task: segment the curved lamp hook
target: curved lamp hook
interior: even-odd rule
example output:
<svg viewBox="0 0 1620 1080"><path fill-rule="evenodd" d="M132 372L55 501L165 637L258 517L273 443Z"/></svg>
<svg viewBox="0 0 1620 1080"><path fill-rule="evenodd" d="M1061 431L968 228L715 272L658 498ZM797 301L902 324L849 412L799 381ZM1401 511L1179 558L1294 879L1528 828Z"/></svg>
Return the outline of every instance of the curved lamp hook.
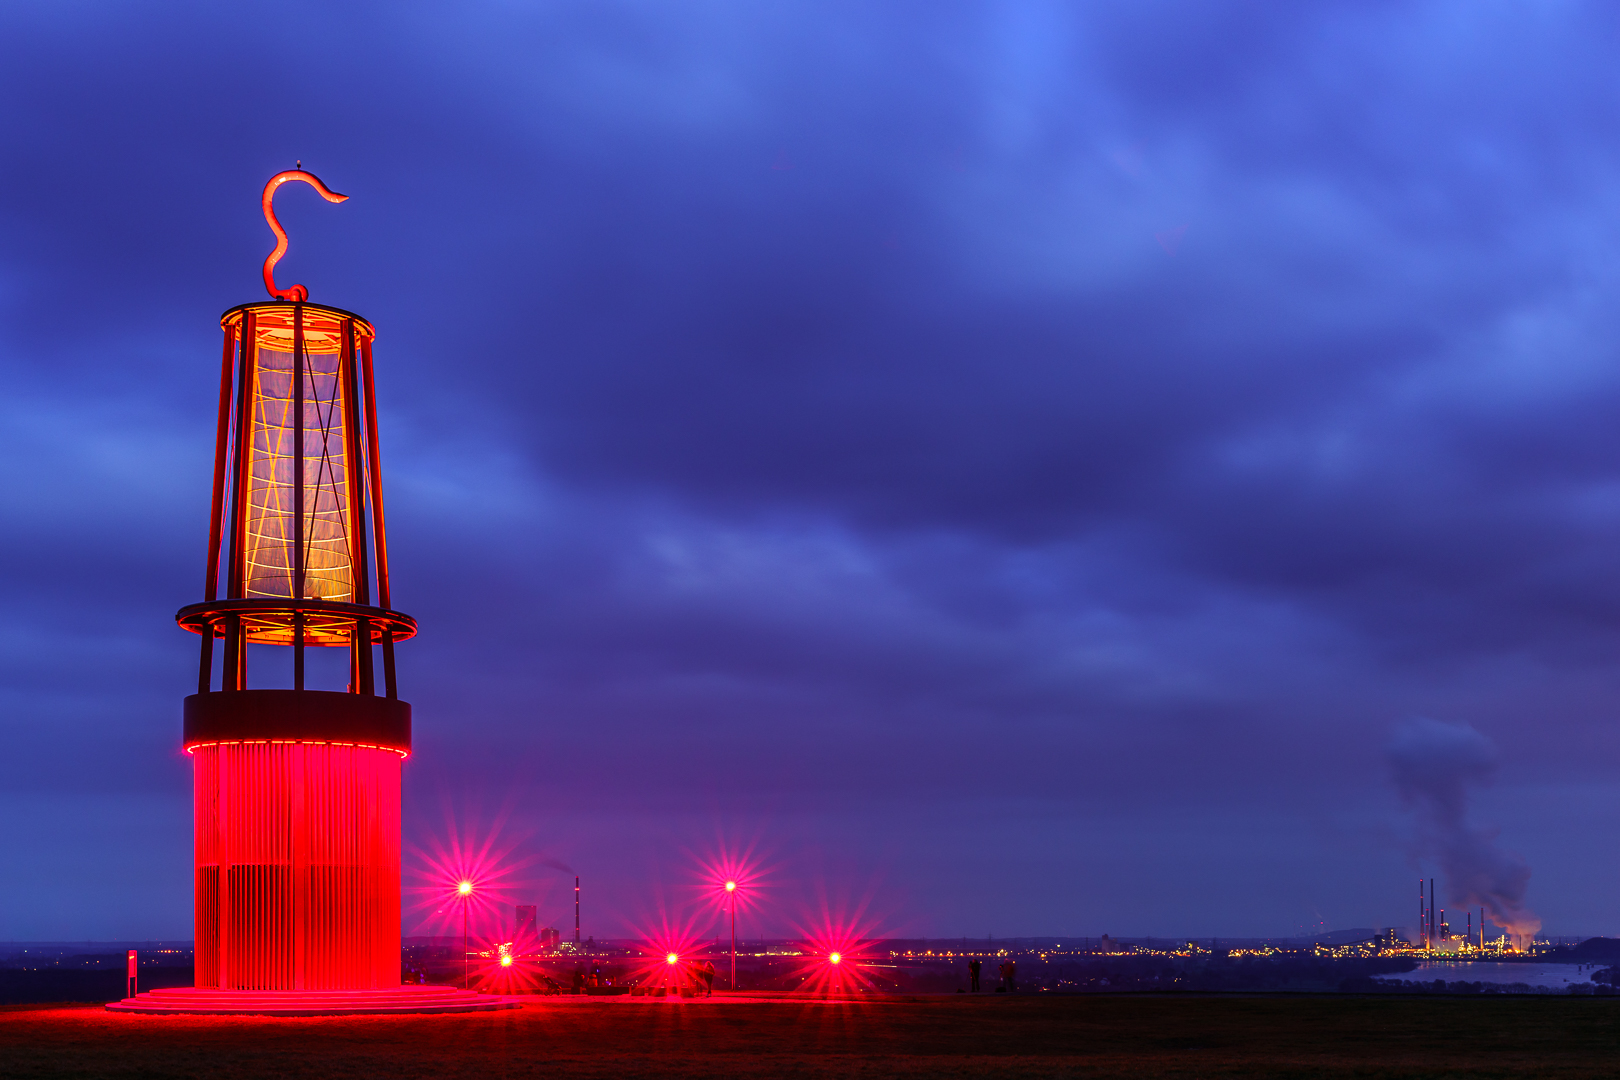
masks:
<svg viewBox="0 0 1620 1080"><path fill-rule="evenodd" d="M266 287L272 297L283 300L304 301L308 298L308 289L300 284L295 284L286 289L277 289L274 279L274 267L288 249L288 237L273 212L273 197L282 184L293 181L307 182L329 202L338 203L346 200L348 196L331 191L318 177L301 169L282 171L270 179L264 190L262 198L263 211L268 224L277 238L277 246L264 262L263 275Z"/></svg>

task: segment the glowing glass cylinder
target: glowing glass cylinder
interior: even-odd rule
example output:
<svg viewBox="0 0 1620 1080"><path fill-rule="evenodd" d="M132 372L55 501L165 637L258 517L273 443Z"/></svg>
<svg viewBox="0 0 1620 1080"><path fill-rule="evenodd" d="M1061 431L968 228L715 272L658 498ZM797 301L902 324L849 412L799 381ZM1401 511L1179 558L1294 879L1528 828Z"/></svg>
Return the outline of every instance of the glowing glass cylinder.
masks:
<svg viewBox="0 0 1620 1080"><path fill-rule="evenodd" d="M249 448L244 596L311 599L350 602L355 598L352 504L350 499L349 434L351 407L342 321L311 306L302 305L300 348L294 342L295 318L290 313L265 305L255 312L253 349L249 369L252 429ZM302 595L296 597L294 543L301 538L304 550ZM302 467L303 506L295 506L300 462ZM295 386L295 367L300 373L302 386Z"/></svg>

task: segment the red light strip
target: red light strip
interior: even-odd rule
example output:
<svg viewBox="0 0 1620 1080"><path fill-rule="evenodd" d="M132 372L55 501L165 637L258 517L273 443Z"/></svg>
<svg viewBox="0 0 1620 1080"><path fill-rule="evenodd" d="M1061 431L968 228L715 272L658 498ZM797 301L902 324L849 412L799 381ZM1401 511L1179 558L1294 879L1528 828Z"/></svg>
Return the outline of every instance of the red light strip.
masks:
<svg viewBox="0 0 1620 1080"><path fill-rule="evenodd" d="M410 756L410 752L396 747L343 741L308 739L270 739L266 740L233 740L200 742L187 745L183 749L189 754L198 749L225 746L268 745L302 745L347 747L394 752L403 760Z"/></svg>

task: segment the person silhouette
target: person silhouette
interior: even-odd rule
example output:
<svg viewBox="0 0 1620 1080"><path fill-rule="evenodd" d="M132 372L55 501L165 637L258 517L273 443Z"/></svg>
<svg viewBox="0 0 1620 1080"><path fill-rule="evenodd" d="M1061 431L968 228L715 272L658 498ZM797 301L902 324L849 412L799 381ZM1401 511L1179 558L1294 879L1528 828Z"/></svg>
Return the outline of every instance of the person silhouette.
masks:
<svg viewBox="0 0 1620 1080"><path fill-rule="evenodd" d="M970 986L971 992L976 993L980 991L980 982L981 962L978 958L974 958L969 961Z"/></svg>

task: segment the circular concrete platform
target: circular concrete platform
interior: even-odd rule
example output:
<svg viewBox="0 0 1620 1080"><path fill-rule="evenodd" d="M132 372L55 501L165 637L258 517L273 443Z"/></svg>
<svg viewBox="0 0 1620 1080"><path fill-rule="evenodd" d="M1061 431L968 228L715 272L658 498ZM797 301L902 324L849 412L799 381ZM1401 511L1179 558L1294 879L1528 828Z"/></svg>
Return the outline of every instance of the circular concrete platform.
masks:
<svg viewBox="0 0 1620 1080"><path fill-rule="evenodd" d="M105 1005L107 1011L148 1014L311 1016L325 1015L433 1013L484 1011L521 1008L521 1003L506 997L479 993L446 986L410 985L372 990L314 991L250 991L187 987L154 990Z"/></svg>

